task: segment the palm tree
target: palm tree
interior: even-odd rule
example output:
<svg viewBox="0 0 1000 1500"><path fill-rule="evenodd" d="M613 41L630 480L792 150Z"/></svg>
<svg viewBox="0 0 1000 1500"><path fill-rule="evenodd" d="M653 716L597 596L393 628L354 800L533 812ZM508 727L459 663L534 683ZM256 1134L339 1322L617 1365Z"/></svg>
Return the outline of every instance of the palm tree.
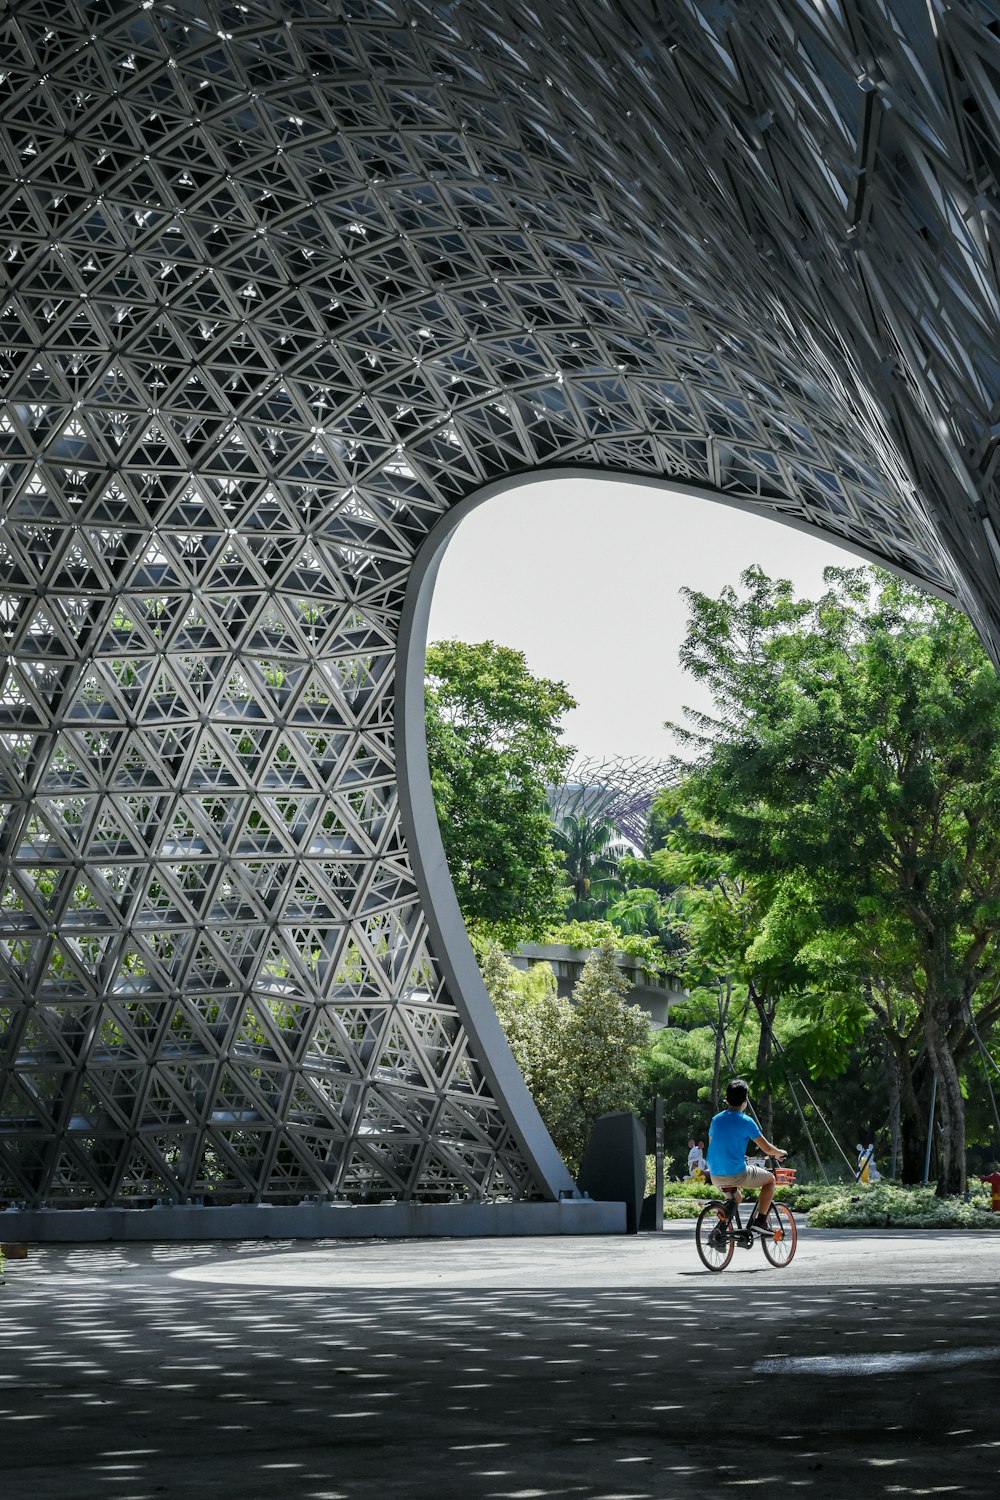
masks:
<svg viewBox="0 0 1000 1500"><path fill-rule="evenodd" d="M566 912L571 919L584 920L600 915L609 901L623 890L618 871L620 861L631 853L630 847L621 839L614 824L598 816L588 817L586 813L563 812L553 824L552 838L555 848L563 855L567 880L573 895Z"/></svg>

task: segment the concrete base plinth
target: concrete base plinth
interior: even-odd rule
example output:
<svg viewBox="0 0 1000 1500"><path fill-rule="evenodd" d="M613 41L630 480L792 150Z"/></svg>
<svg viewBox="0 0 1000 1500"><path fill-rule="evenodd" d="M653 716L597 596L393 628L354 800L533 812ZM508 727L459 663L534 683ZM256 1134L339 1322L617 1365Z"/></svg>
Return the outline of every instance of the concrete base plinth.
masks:
<svg viewBox="0 0 1000 1500"><path fill-rule="evenodd" d="M513 1202L483 1203L350 1205L307 1203L295 1206L263 1205L212 1207L185 1205L130 1209L74 1209L10 1210L0 1213L0 1234L4 1239L40 1243L114 1241L218 1241L260 1239L393 1238L619 1234L625 1231L625 1205L620 1203L573 1200L550 1203Z"/></svg>

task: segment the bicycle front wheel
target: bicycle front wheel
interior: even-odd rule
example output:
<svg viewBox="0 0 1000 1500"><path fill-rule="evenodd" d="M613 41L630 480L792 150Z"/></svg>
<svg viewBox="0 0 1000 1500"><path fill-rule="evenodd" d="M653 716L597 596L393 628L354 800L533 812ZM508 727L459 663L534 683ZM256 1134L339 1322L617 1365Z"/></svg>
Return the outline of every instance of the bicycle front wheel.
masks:
<svg viewBox="0 0 1000 1500"><path fill-rule="evenodd" d="M700 1259L709 1271L720 1272L729 1264L734 1252L734 1240L727 1222L720 1218L718 1206L713 1203L703 1208L698 1217L695 1232L696 1246ZM711 1236L720 1229L724 1237L720 1245L711 1242Z"/></svg>
<svg viewBox="0 0 1000 1500"><path fill-rule="evenodd" d="M761 1236L761 1243L765 1256L773 1266L782 1268L788 1265L794 1256L797 1244L797 1231L795 1221L791 1211L786 1205L775 1203L771 1207L768 1217L768 1226L772 1231L772 1236Z"/></svg>

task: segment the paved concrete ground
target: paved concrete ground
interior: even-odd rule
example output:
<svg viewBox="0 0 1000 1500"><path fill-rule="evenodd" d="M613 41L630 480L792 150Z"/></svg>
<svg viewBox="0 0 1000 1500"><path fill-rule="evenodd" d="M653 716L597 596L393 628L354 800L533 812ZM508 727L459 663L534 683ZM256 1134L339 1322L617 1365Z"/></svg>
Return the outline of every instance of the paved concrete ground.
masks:
<svg viewBox="0 0 1000 1500"><path fill-rule="evenodd" d="M1000 1235L806 1231L792 1267L773 1271L755 1246L714 1277L697 1262L689 1225L675 1225L661 1236L596 1239L35 1248L27 1262L10 1262L0 1301L0 1489L5 1500L183 1500L196 1494L215 1500L550 1500L653 1500L778 1487L813 1496L997 1495L1000 1463L1000 1290Z"/></svg>

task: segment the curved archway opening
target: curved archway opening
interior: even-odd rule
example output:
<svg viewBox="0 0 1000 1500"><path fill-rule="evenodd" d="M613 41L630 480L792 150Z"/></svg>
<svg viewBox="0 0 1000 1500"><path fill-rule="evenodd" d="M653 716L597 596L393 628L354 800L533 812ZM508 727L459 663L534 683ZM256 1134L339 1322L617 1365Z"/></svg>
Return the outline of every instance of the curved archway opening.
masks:
<svg viewBox="0 0 1000 1500"><path fill-rule="evenodd" d="M471 619L491 626L470 631L471 638L491 637L525 651L533 668L578 686L567 660L569 630L546 637L541 660L537 652L537 623L560 609L557 585L551 593L552 610L537 607L544 570L524 568L518 587L506 588L520 548L534 548L553 572L559 561L554 541L575 513L593 534L591 546L601 565L627 567L633 554L610 545L614 521L630 536L643 533L641 562L636 558L628 580L629 614L638 622L654 612L642 602L652 594L659 568L671 570L661 589L675 600L683 583L709 593L733 581L754 561L808 591L820 583L825 565L858 561L890 566L885 559L795 519L691 486L600 471L563 469L522 476L487 486L454 507L422 544L411 573L397 652L397 720L401 816L435 952L491 1088L509 1107L509 1118L519 1122L522 1148L538 1178L556 1195L570 1187L566 1168L548 1136L509 1049L482 980L452 884L434 807L424 730L424 679L426 648L431 635L458 633L431 625L435 591L446 554L461 525L473 514L504 516L503 530L516 539L513 550L499 552L497 525L479 527L486 544L476 561L475 548L461 547L461 564L475 570L476 605ZM652 695L640 739L614 745L619 753L640 753L657 730L662 738L661 757L671 752L662 721L692 698L689 678L682 698L679 672L670 688ZM594 736L609 695L592 692L569 738L589 737L581 748L603 755L612 752ZM599 642L604 655L591 679L607 681L613 672L617 622L606 631L600 622L577 643L585 654ZM629 639L633 677L627 685L616 672L613 690L619 701L633 699L650 670L650 656ZM693 553L698 546L715 548L711 567L695 567ZM673 651L683 636L684 607L674 608ZM661 555L672 525L677 530L668 565ZM668 521L650 534L657 504ZM926 589L926 584L897 568L900 575ZM508 613L513 632L502 629Z"/></svg>

